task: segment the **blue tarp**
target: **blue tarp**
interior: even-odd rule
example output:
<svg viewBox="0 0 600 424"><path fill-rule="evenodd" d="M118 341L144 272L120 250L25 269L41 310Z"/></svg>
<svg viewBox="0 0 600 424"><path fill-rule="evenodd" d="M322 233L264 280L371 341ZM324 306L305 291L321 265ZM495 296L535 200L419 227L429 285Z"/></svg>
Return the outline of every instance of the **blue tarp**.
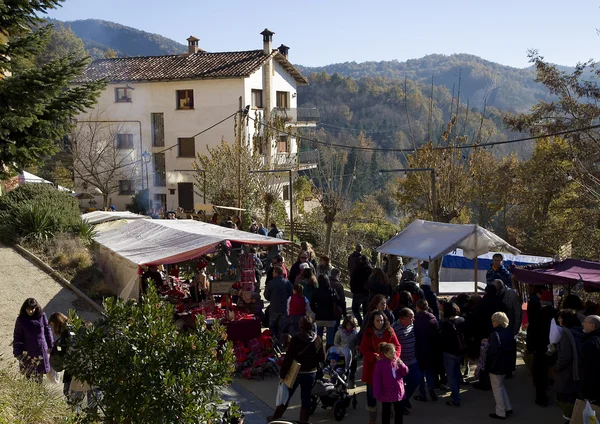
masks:
<svg viewBox="0 0 600 424"><path fill-rule="evenodd" d="M442 268L462 269L474 269L474 260L465 258L463 255L462 249L456 249L456 250L448 254L443 257ZM547 262L551 262L553 258L547 257L525 255L515 255L504 253L502 253L504 260L504 265L507 269L513 264L517 266L521 266ZM485 270L490 268L492 264L492 258L495 252L491 252L486 254L478 256L478 270Z"/></svg>

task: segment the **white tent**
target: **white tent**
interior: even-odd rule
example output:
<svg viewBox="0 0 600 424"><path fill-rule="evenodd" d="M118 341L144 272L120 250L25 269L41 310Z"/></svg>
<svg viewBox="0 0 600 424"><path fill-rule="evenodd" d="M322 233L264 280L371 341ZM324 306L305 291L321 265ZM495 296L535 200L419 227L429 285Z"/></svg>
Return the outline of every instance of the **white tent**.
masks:
<svg viewBox="0 0 600 424"><path fill-rule="evenodd" d="M81 216L82 220L87 222L91 224L98 224L106 222L120 220L124 219L128 220L147 219L151 218L148 216L136 214L128 211L95 211L93 212L86 213Z"/></svg>
<svg viewBox="0 0 600 424"><path fill-rule="evenodd" d="M491 232L475 224L450 224L420 220L415 220L401 232L378 248L378 252L430 261L437 259L458 248L462 249L464 257L471 259L491 251L504 252L519 254L519 250Z"/></svg>
<svg viewBox="0 0 600 424"><path fill-rule="evenodd" d="M271 245L289 243L288 241L227 228L192 220L165 220L139 219L119 228L97 234L94 238L97 244L97 257L105 275L105 280L122 298L137 297L138 291L138 269L140 265L159 264L171 264L193 259L211 251L220 243L227 240L244 244Z"/></svg>
<svg viewBox="0 0 600 424"><path fill-rule="evenodd" d="M22 172L18 174L18 180L19 184L27 183L46 184L54 186L55 185L51 182L33 174L26 171L22 171ZM66 191L73 192L71 189L57 185L56 184L57 189L62 191Z"/></svg>

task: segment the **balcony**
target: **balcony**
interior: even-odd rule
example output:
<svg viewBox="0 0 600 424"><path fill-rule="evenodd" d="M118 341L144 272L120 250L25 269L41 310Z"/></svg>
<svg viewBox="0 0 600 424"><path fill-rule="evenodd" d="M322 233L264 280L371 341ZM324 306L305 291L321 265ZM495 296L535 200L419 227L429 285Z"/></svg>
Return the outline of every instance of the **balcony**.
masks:
<svg viewBox="0 0 600 424"><path fill-rule="evenodd" d="M274 108L272 111L272 116L283 119L286 126L295 127L315 127L318 123L320 116L317 108Z"/></svg>
<svg viewBox="0 0 600 424"><path fill-rule="evenodd" d="M298 155L299 157L299 163L302 164L318 164L319 162L319 152L316 148L315 150L300 151Z"/></svg>

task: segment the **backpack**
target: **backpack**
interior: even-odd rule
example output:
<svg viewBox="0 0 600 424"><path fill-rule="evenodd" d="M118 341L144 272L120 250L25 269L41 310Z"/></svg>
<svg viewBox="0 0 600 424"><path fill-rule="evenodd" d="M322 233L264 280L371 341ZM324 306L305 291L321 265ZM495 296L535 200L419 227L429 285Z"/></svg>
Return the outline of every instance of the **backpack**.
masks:
<svg viewBox="0 0 600 424"><path fill-rule="evenodd" d="M65 336L65 332L56 340L52 348L51 352L49 356L49 361L50 365L55 371L60 372L65 370L64 360L69 347L71 337L75 335L71 330L67 330Z"/></svg>

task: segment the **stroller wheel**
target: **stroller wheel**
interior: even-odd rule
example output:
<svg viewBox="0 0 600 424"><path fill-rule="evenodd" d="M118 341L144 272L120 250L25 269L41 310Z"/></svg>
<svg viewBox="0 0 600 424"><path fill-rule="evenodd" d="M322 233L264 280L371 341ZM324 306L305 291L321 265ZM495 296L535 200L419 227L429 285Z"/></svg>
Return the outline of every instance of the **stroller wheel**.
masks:
<svg viewBox="0 0 600 424"><path fill-rule="evenodd" d="M346 414L346 408L343 401L336 401L333 407L333 411L335 420L338 421L344 420L343 419Z"/></svg>
<svg viewBox="0 0 600 424"><path fill-rule="evenodd" d="M352 396L352 405L353 409L356 409L357 405L357 399L356 394Z"/></svg>
<svg viewBox="0 0 600 424"><path fill-rule="evenodd" d="M319 402L319 400L318 396L311 396L311 416L315 412Z"/></svg>

